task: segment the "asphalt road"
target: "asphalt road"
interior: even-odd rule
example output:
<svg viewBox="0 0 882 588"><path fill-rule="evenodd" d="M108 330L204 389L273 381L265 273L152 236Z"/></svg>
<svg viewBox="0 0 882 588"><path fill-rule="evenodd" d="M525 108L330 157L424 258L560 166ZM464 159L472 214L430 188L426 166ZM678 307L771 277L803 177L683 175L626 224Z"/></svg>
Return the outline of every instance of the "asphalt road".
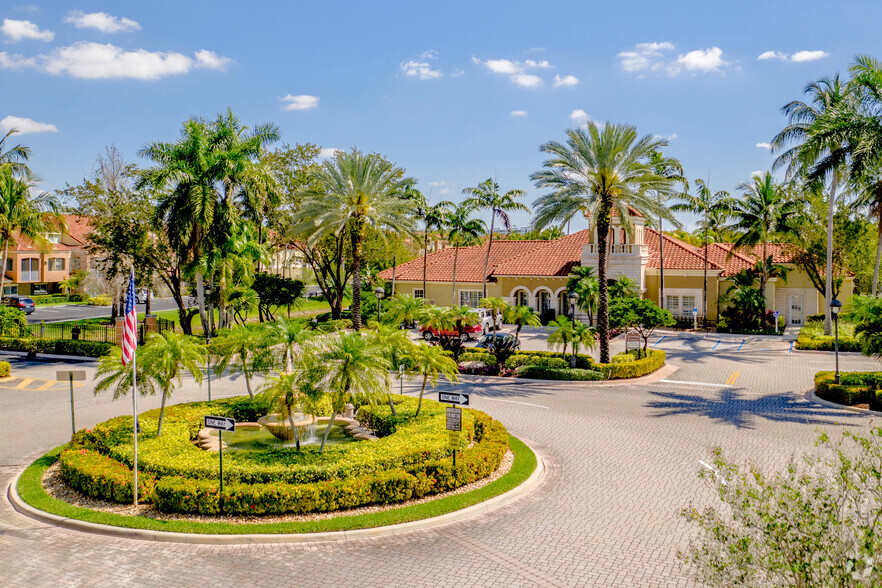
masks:
<svg viewBox="0 0 882 588"><path fill-rule="evenodd" d="M111 314L111 306L70 305L59 305L57 306L37 307L36 311L27 317L28 323L33 324L43 321L47 323L88 319L105 317L109 318ZM152 312L174 309L178 308L172 298L161 298L152 300L151 308ZM145 304L137 304L137 312L144 312Z"/></svg>

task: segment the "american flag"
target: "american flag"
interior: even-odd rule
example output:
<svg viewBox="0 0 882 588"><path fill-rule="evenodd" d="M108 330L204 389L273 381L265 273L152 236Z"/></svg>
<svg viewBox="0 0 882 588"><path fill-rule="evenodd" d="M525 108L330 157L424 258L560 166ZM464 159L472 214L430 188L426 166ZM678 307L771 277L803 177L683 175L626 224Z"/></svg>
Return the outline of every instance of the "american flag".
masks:
<svg viewBox="0 0 882 588"><path fill-rule="evenodd" d="M125 327L122 345L122 364L127 365L134 357L137 346L137 318L136 309L134 267L132 269L126 298L125 321Z"/></svg>

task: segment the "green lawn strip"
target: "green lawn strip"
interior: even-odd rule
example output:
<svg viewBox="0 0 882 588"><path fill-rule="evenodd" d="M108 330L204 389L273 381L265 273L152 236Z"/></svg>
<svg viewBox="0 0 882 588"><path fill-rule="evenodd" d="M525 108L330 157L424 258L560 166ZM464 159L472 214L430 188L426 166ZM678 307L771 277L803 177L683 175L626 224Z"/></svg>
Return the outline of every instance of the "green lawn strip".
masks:
<svg viewBox="0 0 882 588"><path fill-rule="evenodd" d="M71 505L47 495L42 486L41 480L47 468L56 461L64 446L52 450L29 466L20 477L17 491L24 501L35 508L62 517L112 526L171 532L209 534L287 534L324 532L350 530L385 526L433 517L462 509L506 492L526 481L536 468L537 462L536 457L526 445L513 436L509 436L510 447L514 454L514 460L510 471L498 479L477 490L424 503L375 513L338 517L316 521L258 524L205 523L186 521L163 521L140 516L133 517L95 511Z"/></svg>

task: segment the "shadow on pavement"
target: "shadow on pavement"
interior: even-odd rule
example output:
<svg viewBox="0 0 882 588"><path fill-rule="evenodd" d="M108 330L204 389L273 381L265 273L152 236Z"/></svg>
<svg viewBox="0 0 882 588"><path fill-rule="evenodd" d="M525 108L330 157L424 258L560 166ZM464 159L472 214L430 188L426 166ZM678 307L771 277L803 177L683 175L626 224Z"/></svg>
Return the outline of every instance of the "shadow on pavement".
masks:
<svg viewBox="0 0 882 588"><path fill-rule="evenodd" d="M742 397L735 389L725 389L719 392L719 398L712 398L696 395L668 392L650 392L658 399L647 402L644 406L659 411L651 416L662 417L686 414L696 414L723 423L728 423L738 428L753 429L751 422L754 418L763 418L770 421L822 425L843 425L858 424L848 419L863 418L863 415L828 408L801 398L791 393L781 393L753 398Z"/></svg>
<svg viewBox="0 0 882 588"><path fill-rule="evenodd" d="M468 393L490 398L523 398L528 397L539 398L550 394L549 385L553 386L554 382L519 380L515 378L487 377L489 378L461 376L459 384L440 383L437 389L432 390L434 394L437 390L448 391L454 391Z"/></svg>

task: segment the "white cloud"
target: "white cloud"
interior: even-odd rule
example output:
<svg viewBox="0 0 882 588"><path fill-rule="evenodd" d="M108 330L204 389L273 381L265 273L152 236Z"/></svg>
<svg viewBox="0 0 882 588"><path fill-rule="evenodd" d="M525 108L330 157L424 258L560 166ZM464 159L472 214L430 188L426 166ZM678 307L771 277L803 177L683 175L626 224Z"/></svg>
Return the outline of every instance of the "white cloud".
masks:
<svg viewBox="0 0 882 588"><path fill-rule="evenodd" d="M495 73L505 75L510 75L522 72L523 70L523 66L507 59L497 59L495 60L487 60L484 64L489 70ZM476 63L480 63L479 59ZM474 61L477 58L473 58Z"/></svg>
<svg viewBox="0 0 882 588"><path fill-rule="evenodd" d="M442 78L442 74L440 70L433 70L429 63L412 60L400 63L400 69L406 76L413 77L417 77L422 80Z"/></svg>
<svg viewBox="0 0 882 588"><path fill-rule="evenodd" d="M546 60L539 61L529 60L522 62L505 59L490 59L483 61L477 57L473 56L471 61L477 65L482 65L494 74L508 76L510 81L519 86L526 88L537 88L543 86L543 81L541 77L527 72L533 69L548 69L552 67L550 63Z"/></svg>
<svg viewBox="0 0 882 588"><path fill-rule="evenodd" d="M625 72L638 72L646 70L657 70L663 67L664 54L661 52L674 49L674 45L669 42L655 42L651 43L640 43L636 45L633 51L627 51L619 53L620 65Z"/></svg>
<svg viewBox="0 0 882 588"><path fill-rule="evenodd" d="M0 25L0 30L7 42L16 42L25 39L38 40L47 42L53 40L55 36L54 32L46 30L40 30L38 26L30 21L26 20L20 20L4 19L2 25Z"/></svg>
<svg viewBox="0 0 882 588"><path fill-rule="evenodd" d="M538 76L531 74L525 74L515 74L510 78L512 82L519 86L527 88L534 88L541 87L543 83L542 79Z"/></svg>
<svg viewBox="0 0 882 588"><path fill-rule="evenodd" d="M283 107L284 110L304 110L317 107L319 102L319 97L310 95L293 95L289 94L280 99L286 103Z"/></svg>
<svg viewBox="0 0 882 588"><path fill-rule="evenodd" d="M0 120L0 134L6 134L10 129L15 129L21 134L43 133L47 132L58 133L57 127L52 124L38 122L28 118L12 116L10 115Z"/></svg>
<svg viewBox="0 0 882 588"><path fill-rule="evenodd" d="M830 53L820 50L802 50L791 54L775 51L766 51L758 56L756 60L763 60L776 59L787 62L807 62L822 59L828 57Z"/></svg>
<svg viewBox="0 0 882 588"><path fill-rule="evenodd" d="M528 115L528 112L523 110L512 110L510 114L511 117L524 117Z"/></svg>
<svg viewBox="0 0 882 588"><path fill-rule="evenodd" d="M672 59L665 53L676 48L671 42L638 43L633 50L621 52L618 55L621 69L630 73L657 72L665 72L669 75L674 76L684 72L705 73L720 71L731 64L724 59L722 50L716 46L705 49L694 50L677 56L676 59Z"/></svg>
<svg viewBox="0 0 882 588"><path fill-rule="evenodd" d="M550 63L546 60L538 61L530 60L526 60L524 63L526 67L533 68L549 69L551 67Z"/></svg>
<svg viewBox="0 0 882 588"><path fill-rule="evenodd" d="M127 32L141 29L140 23L125 17L115 17L104 12L86 13L79 11L73 11L65 18L65 22L72 24L78 29L90 28L98 30L105 33Z"/></svg>
<svg viewBox="0 0 882 588"><path fill-rule="evenodd" d="M767 142L758 142L755 147L765 149L767 150L771 148L771 144Z"/></svg>
<svg viewBox="0 0 882 588"><path fill-rule="evenodd" d="M438 59L439 51L432 49L424 52L419 55L419 59Z"/></svg>
<svg viewBox="0 0 882 588"><path fill-rule="evenodd" d="M757 170L750 172L750 177L753 178L760 177L764 176L765 172L760 170Z"/></svg>
<svg viewBox="0 0 882 588"><path fill-rule="evenodd" d="M25 58L19 55L0 54L0 67L7 68L32 67L40 71L54 75L66 75L82 79L117 79L122 78L146 80L155 80L172 75L181 75L198 68L224 70L230 60L205 50L197 51L192 58L177 52L153 52L142 49L127 51L113 45L88 42L79 42L73 45L56 49L48 54L41 54L33 58Z"/></svg>
<svg viewBox="0 0 882 588"><path fill-rule="evenodd" d="M679 56L675 62L669 66L669 71L673 75L682 71L687 71L710 72L717 71L730 64L722 58L723 51L718 47L712 47L704 50L695 50Z"/></svg>
<svg viewBox="0 0 882 588"><path fill-rule="evenodd" d="M454 67L452 73L448 74L453 78L460 77L464 74L464 70Z"/></svg>
<svg viewBox="0 0 882 588"><path fill-rule="evenodd" d="M577 85L580 83L579 79L572 75L567 75L562 77L559 75L555 75L553 83L553 87L572 87Z"/></svg>
<svg viewBox="0 0 882 588"><path fill-rule="evenodd" d="M579 125L584 124L591 120L588 114L584 110L580 109L575 109L570 113L570 117L571 121Z"/></svg>
<svg viewBox="0 0 882 588"><path fill-rule="evenodd" d="M342 150L335 148L322 148L320 151L319 156L318 154L319 159L328 159L334 157L337 152Z"/></svg>

